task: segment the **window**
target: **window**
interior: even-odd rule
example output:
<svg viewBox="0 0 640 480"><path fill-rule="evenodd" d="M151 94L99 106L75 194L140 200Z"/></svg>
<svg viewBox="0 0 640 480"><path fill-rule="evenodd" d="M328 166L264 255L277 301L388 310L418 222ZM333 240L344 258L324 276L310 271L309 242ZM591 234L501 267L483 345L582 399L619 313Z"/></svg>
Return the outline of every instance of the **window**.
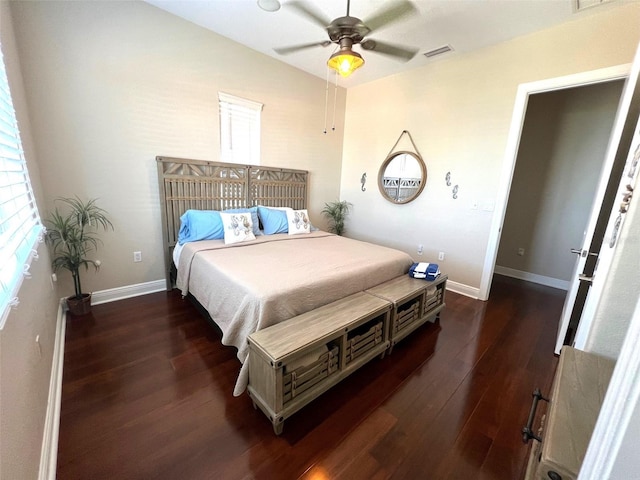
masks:
<svg viewBox="0 0 640 480"><path fill-rule="evenodd" d="M34 247L42 236L43 230L35 202L25 161L2 54L0 51L0 316L0 329L3 326L11 306L17 304L16 295L24 277L29 276L28 271L32 259L38 257Z"/></svg>
<svg viewBox="0 0 640 480"><path fill-rule="evenodd" d="M260 165L260 117L263 104L233 96L219 91L220 129L221 161L232 163Z"/></svg>

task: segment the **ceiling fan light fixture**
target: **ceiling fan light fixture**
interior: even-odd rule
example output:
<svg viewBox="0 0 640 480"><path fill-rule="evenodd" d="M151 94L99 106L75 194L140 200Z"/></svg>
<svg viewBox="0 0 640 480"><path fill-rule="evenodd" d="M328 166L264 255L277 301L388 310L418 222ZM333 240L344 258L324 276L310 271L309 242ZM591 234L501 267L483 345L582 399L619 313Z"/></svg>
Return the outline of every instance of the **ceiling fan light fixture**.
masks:
<svg viewBox="0 0 640 480"><path fill-rule="evenodd" d="M341 49L332 55L327 62L328 67L334 69L342 76L346 78L351 75L354 71L362 66L365 62L361 55L348 48Z"/></svg>

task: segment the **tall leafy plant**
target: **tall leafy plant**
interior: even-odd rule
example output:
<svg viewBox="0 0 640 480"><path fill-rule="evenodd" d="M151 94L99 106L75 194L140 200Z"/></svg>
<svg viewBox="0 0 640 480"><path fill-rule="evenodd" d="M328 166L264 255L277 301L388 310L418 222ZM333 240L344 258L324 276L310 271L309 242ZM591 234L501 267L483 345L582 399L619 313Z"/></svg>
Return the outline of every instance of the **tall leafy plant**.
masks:
<svg viewBox="0 0 640 480"><path fill-rule="evenodd" d="M322 214L330 221L329 231L338 235L342 235L345 227L344 223L349 213L352 206L351 202L344 201L334 201L325 204L325 208L322 210Z"/></svg>
<svg viewBox="0 0 640 480"><path fill-rule="evenodd" d="M55 201L61 203L62 211L57 207L45 224L47 228L46 239L51 248L52 256L52 268L56 272L62 269L69 270L72 274L76 299L81 299L83 294L80 277L80 268L84 266L87 271L90 265L99 270L100 261L87 258L91 253L97 251L98 245L101 241L98 237L99 230L113 229L113 225L107 216L107 212L96 205L96 198L84 201L75 196L74 198L60 198Z"/></svg>

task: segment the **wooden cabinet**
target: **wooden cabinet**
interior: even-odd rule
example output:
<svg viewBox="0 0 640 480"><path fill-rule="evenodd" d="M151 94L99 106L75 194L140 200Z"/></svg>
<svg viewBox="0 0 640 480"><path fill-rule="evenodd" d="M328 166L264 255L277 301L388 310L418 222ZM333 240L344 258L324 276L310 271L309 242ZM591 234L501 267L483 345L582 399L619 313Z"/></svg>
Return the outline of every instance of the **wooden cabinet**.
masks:
<svg viewBox="0 0 640 480"><path fill-rule="evenodd" d="M577 478L615 365L613 360L565 346L562 350L549 400L549 406L543 423L541 442L534 440L524 480L573 480Z"/></svg>
<svg viewBox="0 0 640 480"><path fill-rule="evenodd" d="M383 354L389 346L388 336L391 305L387 301L364 292L360 292L268 328L249 335L249 379L248 392L252 399L255 407L259 407L271 421L276 435L282 432L284 420L377 355Z"/></svg>

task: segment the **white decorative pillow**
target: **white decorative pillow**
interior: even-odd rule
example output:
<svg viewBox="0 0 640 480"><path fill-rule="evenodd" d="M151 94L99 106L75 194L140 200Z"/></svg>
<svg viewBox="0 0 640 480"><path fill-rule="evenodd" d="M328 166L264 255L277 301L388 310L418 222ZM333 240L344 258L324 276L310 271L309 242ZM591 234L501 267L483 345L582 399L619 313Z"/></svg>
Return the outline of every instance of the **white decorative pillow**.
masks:
<svg viewBox="0 0 640 480"><path fill-rule="evenodd" d="M224 229L224 240L225 244L232 244L246 241L255 240L255 236L253 232L253 226L251 214L250 212L242 213L228 213L220 212L220 217L221 217Z"/></svg>
<svg viewBox="0 0 640 480"><path fill-rule="evenodd" d="M309 220L308 213L306 209L302 210L286 210L288 226L288 235L305 234L310 233L311 224Z"/></svg>

